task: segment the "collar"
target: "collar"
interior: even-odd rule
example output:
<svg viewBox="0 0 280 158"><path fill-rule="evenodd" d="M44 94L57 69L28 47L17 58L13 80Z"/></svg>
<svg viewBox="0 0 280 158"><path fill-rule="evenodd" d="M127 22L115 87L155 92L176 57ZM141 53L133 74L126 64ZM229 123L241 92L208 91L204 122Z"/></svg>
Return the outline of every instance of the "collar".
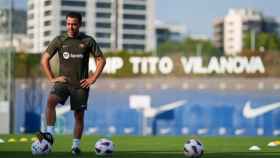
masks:
<svg viewBox="0 0 280 158"><path fill-rule="evenodd" d="M68 36L67 32L66 32L61 35L63 39L63 40L70 39L82 39L84 37L84 33L79 32L79 34L75 37L73 38Z"/></svg>

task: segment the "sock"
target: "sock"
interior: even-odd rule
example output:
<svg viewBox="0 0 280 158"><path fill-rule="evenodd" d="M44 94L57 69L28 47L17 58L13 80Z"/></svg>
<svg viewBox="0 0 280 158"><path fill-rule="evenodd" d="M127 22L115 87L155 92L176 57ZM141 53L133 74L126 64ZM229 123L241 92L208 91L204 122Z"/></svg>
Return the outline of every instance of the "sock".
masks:
<svg viewBox="0 0 280 158"><path fill-rule="evenodd" d="M80 148L80 139L73 139L72 149L73 148Z"/></svg>
<svg viewBox="0 0 280 158"><path fill-rule="evenodd" d="M47 132L52 134L53 136L54 130L54 126L47 126Z"/></svg>

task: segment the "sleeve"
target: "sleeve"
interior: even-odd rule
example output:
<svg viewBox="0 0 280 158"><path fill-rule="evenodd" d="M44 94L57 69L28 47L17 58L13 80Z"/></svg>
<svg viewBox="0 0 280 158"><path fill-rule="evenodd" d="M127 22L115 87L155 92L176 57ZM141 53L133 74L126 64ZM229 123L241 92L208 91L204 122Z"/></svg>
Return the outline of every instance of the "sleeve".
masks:
<svg viewBox="0 0 280 158"><path fill-rule="evenodd" d="M58 50L60 46L60 40L58 35L57 37L50 42L45 52L48 53L52 58L53 54L54 56L55 54Z"/></svg>
<svg viewBox="0 0 280 158"><path fill-rule="evenodd" d="M94 57L98 57L103 55L103 54L100 48L94 39L91 39L91 43L90 41L91 45L91 49L90 47L91 51L91 52Z"/></svg>

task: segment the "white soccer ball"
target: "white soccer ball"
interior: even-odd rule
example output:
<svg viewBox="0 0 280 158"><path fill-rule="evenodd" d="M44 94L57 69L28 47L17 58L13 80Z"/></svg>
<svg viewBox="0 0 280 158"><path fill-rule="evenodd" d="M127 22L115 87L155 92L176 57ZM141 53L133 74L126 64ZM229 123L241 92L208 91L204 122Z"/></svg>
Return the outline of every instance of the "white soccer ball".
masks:
<svg viewBox="0 0 280 158"><path fill-rule="evenodd" d="M44 155L49 153L50 152L51 152L52 147L50 143L44 139L40 140L42 141L38 140L34 141L31 146L31 150L33 155Z"/></svg>
<svg viewBox="0 0 280 158"><path fill-rule="evenodd" d="M200 158L203 154L204 153L203 144L199 141L195 139L191 139L187 141L184 145L184 152L185 156L193 158Z"/></svg>
<svg viewBox="0 0 280 158"><path fill-rule="evenodd" d="M96 141L94 152L95 150L96 155L101 156L111 155L113 153L114 149L114 145L112 141L108 139L104 138L99 139L97 142Z"/></svg>

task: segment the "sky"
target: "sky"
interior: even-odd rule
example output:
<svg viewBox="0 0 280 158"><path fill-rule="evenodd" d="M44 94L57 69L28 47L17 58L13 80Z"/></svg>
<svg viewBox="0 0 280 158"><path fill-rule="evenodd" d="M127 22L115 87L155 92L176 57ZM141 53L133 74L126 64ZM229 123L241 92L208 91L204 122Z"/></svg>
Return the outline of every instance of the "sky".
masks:
<svg viewBox="0 0 280 158"><path fill-rule="evenodd" d="M176 24L181 24L185 26L188 34L192 35L201 36L212 37L213 30L212 27L214 19L218 17L224 17L227 13L230 8L251 8L256 9L262 11L264 15L276 17L280 20L280 0L155 0L155 9L156 19L164 22ZM16 8L26 8L26 4L27 0L14 0L14 4ZM4 6L10 0L0 0L0 6Z"/></svg>
<svg viewBox="0 0 280 158"><path fill-rule="evenodd" d="M230 8L251 8L256 9L262 11L264 15L276 17L278 20L280 17L280 0L156 0L156 15L157 19L167 22L172 23L177 23L185 25L187 33L192 35L212 37L213 31L212 27L214 19L218 17L224 17L227 13Z"/></svg>

